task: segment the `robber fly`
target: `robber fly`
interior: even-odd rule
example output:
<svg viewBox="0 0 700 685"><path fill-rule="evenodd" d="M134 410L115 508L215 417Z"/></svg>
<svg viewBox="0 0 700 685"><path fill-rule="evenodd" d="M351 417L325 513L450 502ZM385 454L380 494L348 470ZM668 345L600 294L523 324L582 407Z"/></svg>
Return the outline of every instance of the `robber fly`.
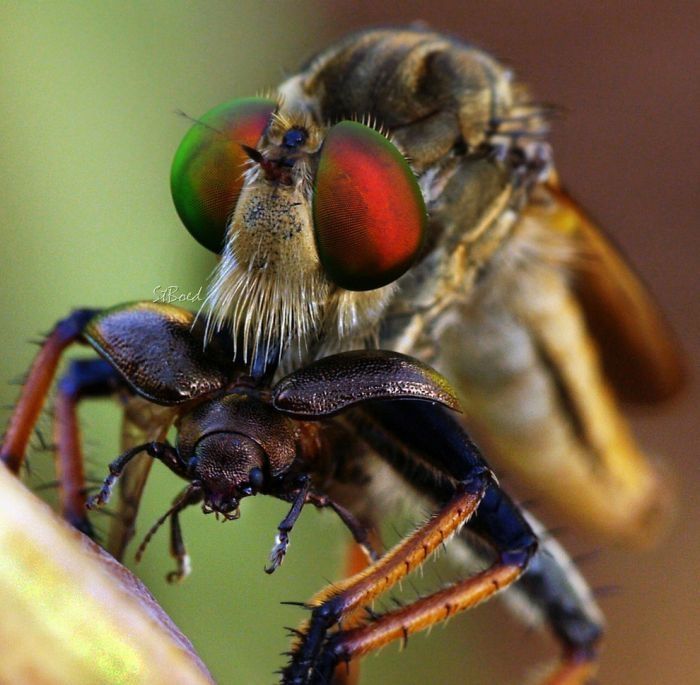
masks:
<svg viewBox="0 0 700 685"><path fill-rule="evenodd" d="M670 496L631 435L615 401L656 402L676 392L682 376L675 343L644 287L612 244L560 186L547 139L553 108L538 105L513 74L484 51L423 29L381 30L354 34L316 56L279 87L277 99L239 100L220 106L197 121L176 154L171 181L176 207L187 228L202 244L221 255L207 297L209 332L229 328L247 358L277 350L289 369L328 353L372 345L413 355L445 374L458 390L469 424L492 448L495 463L533 494L599 537L635 544L654 540L665 521Z"/></svg>
<svg viewBox="0 0 700 685"><path fill-rule="evenodd" d="M246 365L263 391L274 374L302 372L330 356L368 345L408 354L437 367L457 388L466 418L490 443L501 467L589 529L618 540L643 541L653 537L663 519L667 497L652 468L635 445L613 399L613 387L624 400L655 401L675 392L681 376L673 342L648 295L610 243L560 187L546 140L551 110L537 105L506 68L480 50L427 30L373 30L351 36L320 54L280 87L276 98L242 99L221 105L197 120L177 151L170 176L174 200L185 226L202 245L222 255L209 289L198 346L211 351L198 358L188 342L188 358L220 370L216 341L229 340L229 358ZM475 494L466 485L465 433L445 411L427 412L419 400L396 409L390 402L337 420L349 450L361 456L339 460L361 465L346 478L334 473L330 486L365 530L378 530L388 489L414 502L427 502L444 515L458 498ZM479 554L473 534L495 547L499 574L493 589L509 584L526 569L513 591L555 631L566 656L553 682L582 682L591 671L603 622L587 588L561 548L550 539L534 554L528 531L540 532L540 526L526 513L500 518L499 510L512 504L489 484L478 487L481 511L457 538L465 550ZM74 441L75 403L82 396L118 392L126 377L124 446L130 468L113 467L123 486L109 548L122 556L152 458L160 459L183 477L198 479L173 453L154 446L138 457L129 450L162 444L178 413L156 394L149 395L112 360L110 372L92 385L89 371L70 373L56 405L68 484L81 482ZM391 551L366 571L312 599L312 617L301 627L284 683L328 683L335 665L383 644L356 614L351 594L367 600L362 577L381 583L397 557ZM73 340L86 340L105 352L86 332L96 313L68 317L50 336L32 370L3 447L3 459L16 470L62 349ZM417 604L378 620L388 639L400 638L442 617L470 603L437 594L438 604ZM64 513L87 530L83 497L65 492ZM132 374L149 375L141 344L131 347ZM192 399L203 399L216 389L195 373ZM401 543L419 553L417 538Z"/></svg>

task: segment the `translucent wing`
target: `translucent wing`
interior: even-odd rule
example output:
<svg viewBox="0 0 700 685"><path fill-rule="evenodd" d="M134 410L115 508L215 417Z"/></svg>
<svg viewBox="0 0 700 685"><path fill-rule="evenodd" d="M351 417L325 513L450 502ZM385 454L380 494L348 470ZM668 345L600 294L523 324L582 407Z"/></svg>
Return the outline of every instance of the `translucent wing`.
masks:
<svg viewBox="0 0 700 685"><path fill-rule="evenodd" d="M555 231L572 239L577 243L577 257L573 266L574 277L573 286L587 321L591 335L595 339L605 372L621 400L638 403L654 403L676 394L684 381L683 365L676 340L647 288L615 245L574 200L555 182L549 182L546 187L552 201L543 206L531 205L525 212Z"/></svg>

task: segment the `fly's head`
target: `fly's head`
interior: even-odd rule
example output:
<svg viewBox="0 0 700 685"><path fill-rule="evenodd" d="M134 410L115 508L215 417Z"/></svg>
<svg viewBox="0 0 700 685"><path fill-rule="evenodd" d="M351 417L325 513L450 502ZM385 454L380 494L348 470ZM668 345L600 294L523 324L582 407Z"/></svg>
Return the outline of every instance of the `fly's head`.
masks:
<svg viewBox="0 0 700 685"><path fill-rule="evenodd" d="M296 350L301 357L324 338L369 337L396 280L419 257L425 237L426 210L416 178L400 151L381 133L362 123L345 120L332 125L322 124L311 106L277 104L268 100L239 100L217 108L200 119L184 139L174 159L171 184L177 209L187 228L201 243L222 255L207 296L209 333L230 326L243 357Z"/></svg>
<svg viewBox="0 0 700 685"><path fill-rule="evenodd" d="M287 113L279 109L272 113L260 141L246 150L249 160L241 191L228 225L220 262L215 272L208 296L210 330L230 326L235 340L242 345L243 356L267 353L271 347L282 351L288 342L302 350L319 329L332 286L324 276L316 249L312 220L313 179L322 132L309 114L300 111Z"/></svg>

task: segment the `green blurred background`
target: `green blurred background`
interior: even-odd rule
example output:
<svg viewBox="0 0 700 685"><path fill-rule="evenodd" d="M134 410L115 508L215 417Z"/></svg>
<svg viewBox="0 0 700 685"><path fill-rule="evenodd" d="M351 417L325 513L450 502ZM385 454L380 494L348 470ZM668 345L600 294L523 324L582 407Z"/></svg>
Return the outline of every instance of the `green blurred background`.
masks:
<svg viewBox="0 0 700 685"><path fill-rule="evenodd" d="M170 159L188 124L175 110L197 116L221 101L270 89L309 55L352 28L420 19L473 40L512 62L541 96L571 109L554 136L563 178L615 232L661 299L693 360L698 358L698 202L695 190L700 169L686 142L698 140L698 14L688 2L659 9L651 2L639 3L631 16L622 2L612 8L590 3L404 3L399 9L380 2L84 2L20 3L0 2L0 119L2 127L0 166L0 403L12 403L18 388L3 383L21 376L35 350L28 342L77 305L99 306L152 297L156 286L176 285L184 292L197 292L214 263L180 226L168 194ZM164 531L155 538L137 572L188 636L220 683L270 684L287 642L282 626L298 623L300 612L278 602L304 599L340 572L346 534L331 517L308 510L295 530L288 560L271 578L261 572L285 505L259 499L244 502L241 521L223 526L191 509L182 520L195 571L183 586L169 587L162 578L171 567ZM667 545L656 552L635 555L605 548L584 570L594 585L620 585L622 595L601 600L611 622L601 679L602 683L696 683L700 672L697 575L700 551L692 523L699 515L696 419L697 398L686 395L659 417L640 416L637 427L652 451L665 454L679 484L680 516ZM524 671L553 653L553 641L526 632L495 602L411 642L406 653L391 647L365 662L366 683L496 683L517 681ZM108 403L95 403L82 411L91 473L100 475L117 450L118 414ZM179 482L161 468L154 468L138 524L142 535L179 489ZM51 479L50 454L38 452L32 457L33 485ZM568 532L563 541L574 551L588 551L597 545Z"/></svg>

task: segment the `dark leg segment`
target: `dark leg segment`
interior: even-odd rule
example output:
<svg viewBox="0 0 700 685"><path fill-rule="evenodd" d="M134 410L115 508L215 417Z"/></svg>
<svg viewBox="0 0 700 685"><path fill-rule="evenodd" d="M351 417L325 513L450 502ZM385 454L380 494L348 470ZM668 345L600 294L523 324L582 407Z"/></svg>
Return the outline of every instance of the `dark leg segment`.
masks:
<svg viewBox="0 0 700 685"><path fill-rule="evenodd" d="M522 578L510 591L524 601L547 623L563 647L562 661L544 682L548 685L579 685L589 682L597 670L598 644L603 637L604 619L585 581L565 551L557 541L547 536L542 525L529 514L528 519L535 532L541 537L539 549Z"/></svg>
<svg viewBox="0 0 700 685"><path fill-rule="evenodd" d="M52 383L58 363L63 352L69 345L79 339L86 325L100 310L90 309L83 309L75 311L56 325L45 341L33 362L16 406L10 419L0 452L0 459L13 473L18 474L24 459L29 439Z"/></svg>
<svg viewBox="0 0 700 685"><path fill-rule="evenodd" d="M180 462L177 451L169 443L149 442L129 449L108 465L109 473L98 493L87 501L86 505L88 509L97 508L107 503L119 478L130 461L144 451L150 456L161 461L172 471L187 480L186 466Z"/></svg>
<svg viewBox="0 0 700 685"><path fill-rule="evenodd" d="M188 506L199 503L202 498L201 492L195 491L191 491L181 506L174 509L171 515L170 540L170 554L176 561L176 570L167 574L166 578L169 583L173 583L180 582L188 576L191 570L191 566L184 542L179 519L179 515L182 510Z"/></svg>
<svg viewBox="0 0 700 685"><path fill-rule="evenodd" d="M452 483L466 481L472 478L478 470L490 473L490 469L476 446L456 419L453 413L441 406L423 401L407 400L366 403L361 410L357 410L350 415L351 422L355 424L365 441L373 447L381 457L393 465L400 474L412 469L414 463L431 469L432 480L440 482L441 478Z"/></svg>
<svg viewBox="0 0 700 685"><path fill-rule="evenodd" d="M474 547L474 535L486 542L492 549L519 548L526 540L518 541L526 523L537 535L545 538L520 579L509 591L549 626L563 647L563 658L560 666L547 681L548 685L579 684L586 683L596 670L597 646L603 631L603 619L586 583L562 547L544 532L543 527L529 514L526 520L521 510L500 490L490 487L475 515L468 522L455 544L465 545L473 555L489 558L481 547ZM369 443L419 492L426 495L438 505L447 501L454 494L454 486L443 475L444 469L454 474L461 470L459 464L473 460L474 445L466 437L461 448L459 435L465 433L454 417L443 409L415 403L388 403L353 417L353 423ZM449 450L450 458L432 453L433 445ZM407 413L402 409L406 404L414 404Z"/></svg>
<svg viewBox="0 0 700 685"><path fill-rule="evenodd" d="M368 565L368 557L363 547L358 543L352 543L348 546L345 568L345 576L350 577L363 571ZM342 663L337 666L333 674L332 681L332 685L358 685L360 678L360 662L358 660L354 662ZM343 623L345 627L352 627L352 617L346 617ZM359 625L363 621L357 621Z"/></svg>
<svg viewBox="0 0 700 685"><path fill-rule="evenodd" d="M359 548L365 554L363 568L367 565L367 560L373 562L377 561L380 555L378 550L382 548L377 531L373 527L369 527L357 519L350 511L327 496L310 492L307 496L307 502L308 502L319 508L329 508L333 510L351 533L355 542Z"/></svg>
<svg viewBox="0 0 700 685"><path fill-rule="evenodd" d="M269 574L273 573L283 560L289 543L289 535L302 511L303 507L307 500L307 497L311 484L310 478L305 477L297 493L294 497L291 510L279 525L276 540L269 557L269 562L264 571Z"/></svg>
<svg viewBox="0 0 700 685"><path fill-rule="evenodd" d="M147 547L153 536L166 520L170 517L170 552L176 563L176 570L167 574L166 578L169 583L179 582L189 575L191 568L188 554L185 547L179 520L179 513L189 506L199 503L202 499L202 491L197 487L190 485L177 497L168 511L160 517L150 529L139 546L135 556L136 563L140 562Z"/></svg>
<svg viewBox="0 0 700 685"><path fill-rule="evenodd" d="M62 515L73 526L92 537L93 533L91 525L87 517L85 489L84 460L82 450L80 429L77 414L78 401L86 397L103 397L112 394L119 384L119 376L116 370L107 362L101 359L79 360L71 362L66 373L59 381L54 406L54 440L56 447L56 466Z"/></svg>

